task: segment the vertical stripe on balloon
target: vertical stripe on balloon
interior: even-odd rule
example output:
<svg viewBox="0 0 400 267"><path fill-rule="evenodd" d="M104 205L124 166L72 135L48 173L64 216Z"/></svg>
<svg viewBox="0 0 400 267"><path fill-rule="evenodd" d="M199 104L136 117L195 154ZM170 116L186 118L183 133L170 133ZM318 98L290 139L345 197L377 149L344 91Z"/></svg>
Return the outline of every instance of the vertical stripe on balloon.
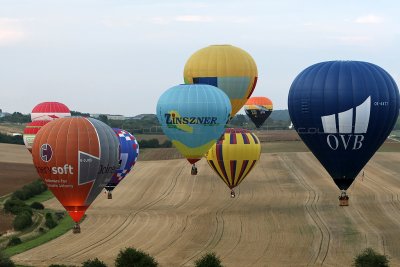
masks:
<svg viewBox="0 0 400 267"><path fill-rule="evenodd" d="M248 169L240 179L238 182L239 183L247 176L255 165L257 161L258 160L253 160L253 161L252 163Z"/></svg>
<svg viewBox="0 0 400 267"><path fill-rule="evenodd" d="M226 180L228 180L228 178L225 167L223 161L223 150L222 152L223 147L222 145L218 145L217 147L216 145L216 150L218 162L220 168L222 173Z"/></svg>
<svg viewBox="0 0 400 267"><path fill-rule="evenodd" d="M231 178L231 185L235 184L234 181L235 183L236 169L237 161L235 160L231 160L230 162Z"/></svg>
<svg viewBox="0 0 400 267"><path fill-rule="evenodd" d="M231 133L230 136L230 144L237 144L236 134L235 133Z"/></svg>
<svg viewBox="0 0 400 267"><path fill-rule="evenodd" d="M246 133L241 133L241 134L243 138L244 144L250 144L250 141Z"/></svg>
<svg viewBox="0 0 400 267"><path fill-rule="evenodd" d="M245 170L247 166L249 161L247 160L243 160L242 167L238 177L238 178L240 181L242 177Z"/></svg>
<svg viewBox="0 0 400 267"><path fill-rule="evenodd" d="M259 143L257 137L252 133L250 133L256 145L257 144Z"/></svg>
<svg viewBox="0 0 400 267"><path fill-rule="evenodd" d="M229 183L222 175L214 163L214 162L215 161L212 160L208 161L210 163L210 165L213 169L218 175L225 183Z"/></svg>

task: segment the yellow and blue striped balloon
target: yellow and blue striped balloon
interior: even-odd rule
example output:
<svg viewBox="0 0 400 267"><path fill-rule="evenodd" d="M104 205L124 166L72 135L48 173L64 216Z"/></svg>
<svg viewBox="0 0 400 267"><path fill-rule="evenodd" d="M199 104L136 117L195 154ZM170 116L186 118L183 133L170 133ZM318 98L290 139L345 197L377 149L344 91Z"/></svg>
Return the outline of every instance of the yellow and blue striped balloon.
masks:
<svg viewBox="0 0 400 267"><path fill-rule="evenodd" d="M193 164L203 157L203 156L218 139L223 133L227 122L230 117L231 107L229 99L225 93L219 89L213 86L200 84L194 85L180 85L172 87L162 94L158 101L156 114L164 133L172 142L175 147Z"/></svg>
<svg viewBox="0 0 400 267"><path fill-rule="evenodd" d="M227 128L223 137L215 144L211 148L206 155L207 161L209 165L225 183L230 189L232 189L239 185L251 171L253 169L260 157L261 151L261 147L260 142L257 136L249 131L244 129L237 129Z"/></svg>

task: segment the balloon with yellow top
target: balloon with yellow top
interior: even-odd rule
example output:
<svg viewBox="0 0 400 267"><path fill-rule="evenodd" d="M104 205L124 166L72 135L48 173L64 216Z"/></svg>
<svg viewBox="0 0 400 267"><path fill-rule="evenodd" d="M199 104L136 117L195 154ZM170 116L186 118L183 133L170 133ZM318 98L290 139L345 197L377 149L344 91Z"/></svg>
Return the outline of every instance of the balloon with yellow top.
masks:
<svg viewBox="0 0 400 267"><path fill-rule="evenodd" d="M232 108L231 118L241 109L253 92L257 83L258 73L256 63L249 53L240 48L230 45L212 45L196 51L187 61L184 68L184 80L186 84L207 84L215 86L219 88L227 94L230 100Z"/></svg>

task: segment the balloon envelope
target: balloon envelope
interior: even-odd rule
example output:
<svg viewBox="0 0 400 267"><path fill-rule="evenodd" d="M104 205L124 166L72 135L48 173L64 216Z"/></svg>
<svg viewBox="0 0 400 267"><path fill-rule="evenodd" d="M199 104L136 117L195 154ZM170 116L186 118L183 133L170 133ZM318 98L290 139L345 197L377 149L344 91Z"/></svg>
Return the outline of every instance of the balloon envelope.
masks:
<svg viewBox="0 0 400 267"><path fill-rule="evenodd" d="M253 58L245 51L240 48L230 45L211 45L196 52L189 58L184 67L184 81L188 84L207 84L215 86L224 91L228 95L232 107L231 118L240 110L252 93L256 85L258 73L256 64Z"/></svg>
<svg viewBox="0 0 400 267"><path fill-rule="evenodd" d="M55 196L65 208L75 222L79 222L86 210L109 181L119 165L118 160L118 148L119 144L118 139L112 129L102 122L91 118L72 117L58 119L50 122L41 129L36 136L32 150L33 161L38 173Z"/></svg>
<svg viewBox="0 0 400 267"><path fill-rule="evenodd" d="M224 134L224 138L222 138L215 144L212 147L206 154L207 161L209 165L225 183L230 189L232 189L240 184L243 180L251 171L256 164L260 157L261 149L260 142L256 135L245 129L235 129L227 128Z"/></svg>
<svg viewBox="0 0 400 267"><path fill-rule="evenodd" d="M132 134L125 130L116 128L112 128L118 138L120 146L119 153L120 165L114 174L111 179L105 187L106 191L112 191L125 177L131 170L135 164L137 160L139 153L139 145L136 139Z"/></svg>
<svg viewBox="0 0 400 267"><path fill-rule="evenodd" d="M315 64L309 67L300 73L293 82L289 91L288 106L291 119L295 128L304 142L329 173L339 188L344 191L349 187L360 171L389 135L397 119L399 111L399 91L393 79L385 70L371 63L355 61L332 61Z"/></svg>
<svg viewBox="0 0 400 267"><path fill-rule="evenodd" d="M270 115L271 114L273 109L273 105L271 100L265 97L250 97L244 106L244 110L247 115L253 122L256 126L258 128L262 127L261 126Z"/></svg>
<svg viewBox="0 0 400 267"><path fill-rule="evenodd" d="M32 152L32 148L34 141L36 135L42 127L48 123L50 121L46 121L39 120L28 123L26 126L23 133L23 140L26 147L31 154Z"/></svg>
<svg viewBox="0 0 400 267"><path fill-rule="evenodd" d="M231 107L229 99L224 92L214 86L199 84L193 85L179 85L171 88L164 92L159 99L157 105L157 117L164 132L178 150L192 163L200 159L217 140L223 134L226 123L230 117Z"/></svg>
<svg viewBox="0 0 400 267"><path fill-rule="evenodd" d="M61 103L57 102L44 102L40 103L34 107L31 113L31 119L32 121L39 120L53 120L59 118L68 117L72 116L71 115L69 108L65 105Z"/></svg>

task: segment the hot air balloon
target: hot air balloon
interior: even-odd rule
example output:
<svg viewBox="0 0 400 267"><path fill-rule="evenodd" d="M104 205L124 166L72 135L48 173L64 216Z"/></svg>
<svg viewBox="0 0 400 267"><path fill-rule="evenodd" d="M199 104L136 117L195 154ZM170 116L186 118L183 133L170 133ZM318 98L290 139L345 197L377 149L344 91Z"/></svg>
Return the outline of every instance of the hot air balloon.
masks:
<svg viewBox="0 0 400 267"><path fill-rule="evenodd" d="M75 222L74 233L81 232L78 223L87 209L109 181L119 166L119 157L118 153L119 141L113 130L108 126L102 122L91 118L75 117L54 120L43 126L36 136L32 151L33 161L39 176L43 179L47 186L64 207Z"/></svg>
<svg viewBox="0 0 400 267"><path fill-rule="evenodd" d="M271 114L273 109L273 105L271 100L265 97L250 97L244 106L244 110L247 115L253 122L256 126L258 128L262 127L261 126L270 115Z"/></svg>
<svg viewBox="0 0 400 267"><path fill-rule="evenodd" d="M209 165L225 183L231 190L231 198L235 197L234 188L239 185L255 166L260 157L261 149L260 142L257 136L249 131L244 129L235 129L229 128L225 130L224 137L219 140L206 154L206 158Z"/></svg>
<svg viewBox="0 0 400 267"><path fill-rule="evenodd" d="M39 120L45 120L49 121L54 119L66 117L70 117L71 115L69 108L65 105L61 103L57 102L43 102L41 103L40 103L34 107L31 113L31 119L32 121Z"/></svg>
<svg viewBox="0 0 400 267"><path fill-rule="evenodd" d="M291 119L295 128L304 142L329 173L342 193L340 197L341 205L348 205L348 197L346 192L360 171L383 143L393 128L399 114L399 92L396 84L392 77L382 68L371 63L356 61L331 61L315 64L305 69L296 77L291 86L288 98L288 106Z"/></svg>
<svg viewBox="0 0 400 267"><path fill-rule="evenodd" d="M139 145L135 137L130 133L128 131L116 128L113 128L113 130L117 136L120 144L119 155L120 163L119 167L114 174L111 179L105 187L108 192L108 199L112 199L112 192L116 186L120 183L131 170L136 163L139 152Z"/></svg>
<svg viewBox="0 0 400 267"><path fill-rule="evenodd" d="M232 109L231 118L241 109L254 90L257 82L258 73L256 64L252 57L245 51L237 47L230 45L212 45L195 52L188 60L184 68L184 80L186 84L207 84L215 86L224 91L228 96L231 102Z"/></svg>
<svg viewBox="0 0 400 267"><path fill-rule="evenodd" d="M231 107L229 99L224 92L214 86L199 84L193 85L180 85L172 87L162 94L157 103L157 117L166 136L171 140L173 144L187 159L192 164L192 174L196 174L197 170L194 163L201 159L203 156L218 139L223 134L225 126L230 117Z"/></svg>
<svg viewBox="0 0 400 267"><path fill-rule="evenodd" d="M23 140L26 147L31 154L32 152L32 148L35 137L39 130L50 121L44 121L38 120L28 123L26 126L23 133Z"/></svg>

